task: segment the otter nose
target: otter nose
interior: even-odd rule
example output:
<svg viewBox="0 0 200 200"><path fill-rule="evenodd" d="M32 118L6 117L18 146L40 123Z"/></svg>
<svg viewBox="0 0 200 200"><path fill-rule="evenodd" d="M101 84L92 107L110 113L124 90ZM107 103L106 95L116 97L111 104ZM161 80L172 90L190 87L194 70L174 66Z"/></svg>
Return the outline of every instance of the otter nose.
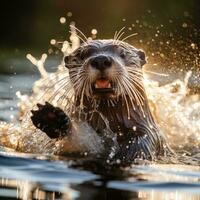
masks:
<svg viewBox="0 0 200 200"><path fill-rule="evenodd" d="M100 56L97 56L91 59L90 63L92 67L102 71L110 67L111 67L112 63L112 59L110 57L102 55L98 55Z"/></svg>

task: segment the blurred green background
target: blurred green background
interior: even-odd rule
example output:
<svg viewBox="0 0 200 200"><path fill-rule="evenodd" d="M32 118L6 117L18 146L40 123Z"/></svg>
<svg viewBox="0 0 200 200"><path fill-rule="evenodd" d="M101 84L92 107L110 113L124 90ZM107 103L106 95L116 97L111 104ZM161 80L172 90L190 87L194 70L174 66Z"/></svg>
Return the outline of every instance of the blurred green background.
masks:
<svg viewBox="0 0 200 200"><path fill-rule="evenodd" d="M50 41L53 38L62 41L68 37L69 25L71 21L75 21L77 27L83 31L87 36L91 36L91 31L94 27L98 31L97 38L112 38L116 30L126 26L126 35L136 32L140 34L129 41L138 48L143 48L149 57L150 63L159 61L168 67L181 65L185 67L194 67L198 68L199 64L199 50L198 48L200 40L200 4L199 0L167 0L163 1L159 0L102 0L100 1L90 0L14 0L2 0L0 8L1 29L0 44L0 73L16 73L35 72L36 70L26 58L26 53L31 53L37 57L46 52L51 48ZM53 49L56 54L51 55L47 65L52 68L56 66L60 59L61 54L54 47ZM66 23L60 24L60 17L66 17Z"/></svg>

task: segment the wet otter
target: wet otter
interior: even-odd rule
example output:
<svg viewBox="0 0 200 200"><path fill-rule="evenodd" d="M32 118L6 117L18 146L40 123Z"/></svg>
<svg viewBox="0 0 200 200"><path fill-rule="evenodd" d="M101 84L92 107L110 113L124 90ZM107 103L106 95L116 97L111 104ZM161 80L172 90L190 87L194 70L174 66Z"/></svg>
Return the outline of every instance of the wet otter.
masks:
<svg viewBox="0 0 200 200"><path fill-rule="evenodd" d="M166 143L155 122L149 108L148 102L143 85L143 81L142 66L146 63L145 54L143 51L137 49L125 42L112 40L93 40L84 43L76 50L68 56L64 57L65 66L68 67L70 80L74 90L73 105L71 105L72 111L69 117L59 108L47 103L44 105L38 104L38 110L33 110L31 119L34 125L45 133L51 138L60 138L74 134L73 124L75 120L80 120L88 123L104 141L104 152L109 152L108 159L117 160L121 162L131 162L136 158L141 158L151 160L155 159L160 155L166 154L169 150ZM111 151L113 144L115 148L114 152ZM113 142L115 137L115 144Z"/></svg>

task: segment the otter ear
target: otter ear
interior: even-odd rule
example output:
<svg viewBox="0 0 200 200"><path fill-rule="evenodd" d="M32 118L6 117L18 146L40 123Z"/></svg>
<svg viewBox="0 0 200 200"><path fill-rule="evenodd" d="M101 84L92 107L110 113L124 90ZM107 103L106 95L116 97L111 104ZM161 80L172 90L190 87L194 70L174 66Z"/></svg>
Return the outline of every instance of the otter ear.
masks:
<svg viewBox="0 0 200 200"><path fill-rule="evenodd" d="M137 50L139 51L137 53L140 59L141 66L142 66L147 63L146 58L145 52L141 50Z"/></svg>

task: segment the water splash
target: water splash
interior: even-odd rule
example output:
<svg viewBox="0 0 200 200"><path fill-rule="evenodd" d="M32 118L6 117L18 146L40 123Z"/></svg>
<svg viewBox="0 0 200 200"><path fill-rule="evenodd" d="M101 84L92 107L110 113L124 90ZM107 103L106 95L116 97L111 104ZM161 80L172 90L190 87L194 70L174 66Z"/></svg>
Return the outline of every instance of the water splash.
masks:
<svg viewBox="0 0 200 200"><path fill-rule="evenodd" d="M149 98L152 111L159 126L168 138L172 146L177 149L187 150L194 153L199 151L200 143L200 96L197 94L190 94L188 86L189 79L193 73L189 72L186 75L184 80L177 79L170 83L163 86L159 86L158 83L151 80L145 79L145 85L147 93L148 98Z"/></svg>
<svg viewBox="0 0 200 200"><path fill-rule="evenodd" d="M71 109L69 105L73 98L74 93L73 89L67 92L65 88L60 89L61 84L63 84L62 80L69 81L68 72L62 61L58 68L57 72L53 73L48 73L45 69L45 62L47 58L46 54L42 55L41 59L38 60L28 53L27 57L38 69L41 75L41 79L35 82L33 88L33 93L31 96L23 95L22 96L18 90L17 95L20 100L18 104L20 111L21 126L10 124L1 123L0 128L2 135L3 144L15 149L26 152L53 153L60 153L60 150L66 146L70 147L64 151L84 149L86 153L89 150L96 153L102 148L102 142L101 140L91 127L83 123L75 122L75 127L82 137L74 135L73 140L80 140L75 144L80 144L75 147L69 144L66 145L66 140L59 141L55 140L51 140L43 133L33 127L30 118L30 110L33 109L37 102L42 103L46 101L50 101L53 105L58 106L67 112ZM149 101L150 107L157 123L168 139L173 148L185 154L192 154L197 160L200 156L199 148L200 146L200 96L196 94L192 95L189 93L188 84L191 72L187 73L184 80L177 79L163 86L159 86L159 83L150 79L147 75L152 72L144 69L144 81L145 87ZM76 29L73 23L70 27L71 31L70 41L65 40L62 44L61 51L64 56L68 55L78 48L81 41L86 42L87 37L80 32L81 36L77 36L77 27ZM92 38L96 37L97 29L92 29ZM56 45L59 43L55 39L51 39L51 44ZM157 74L155 71L151 73Z"/></svg>

